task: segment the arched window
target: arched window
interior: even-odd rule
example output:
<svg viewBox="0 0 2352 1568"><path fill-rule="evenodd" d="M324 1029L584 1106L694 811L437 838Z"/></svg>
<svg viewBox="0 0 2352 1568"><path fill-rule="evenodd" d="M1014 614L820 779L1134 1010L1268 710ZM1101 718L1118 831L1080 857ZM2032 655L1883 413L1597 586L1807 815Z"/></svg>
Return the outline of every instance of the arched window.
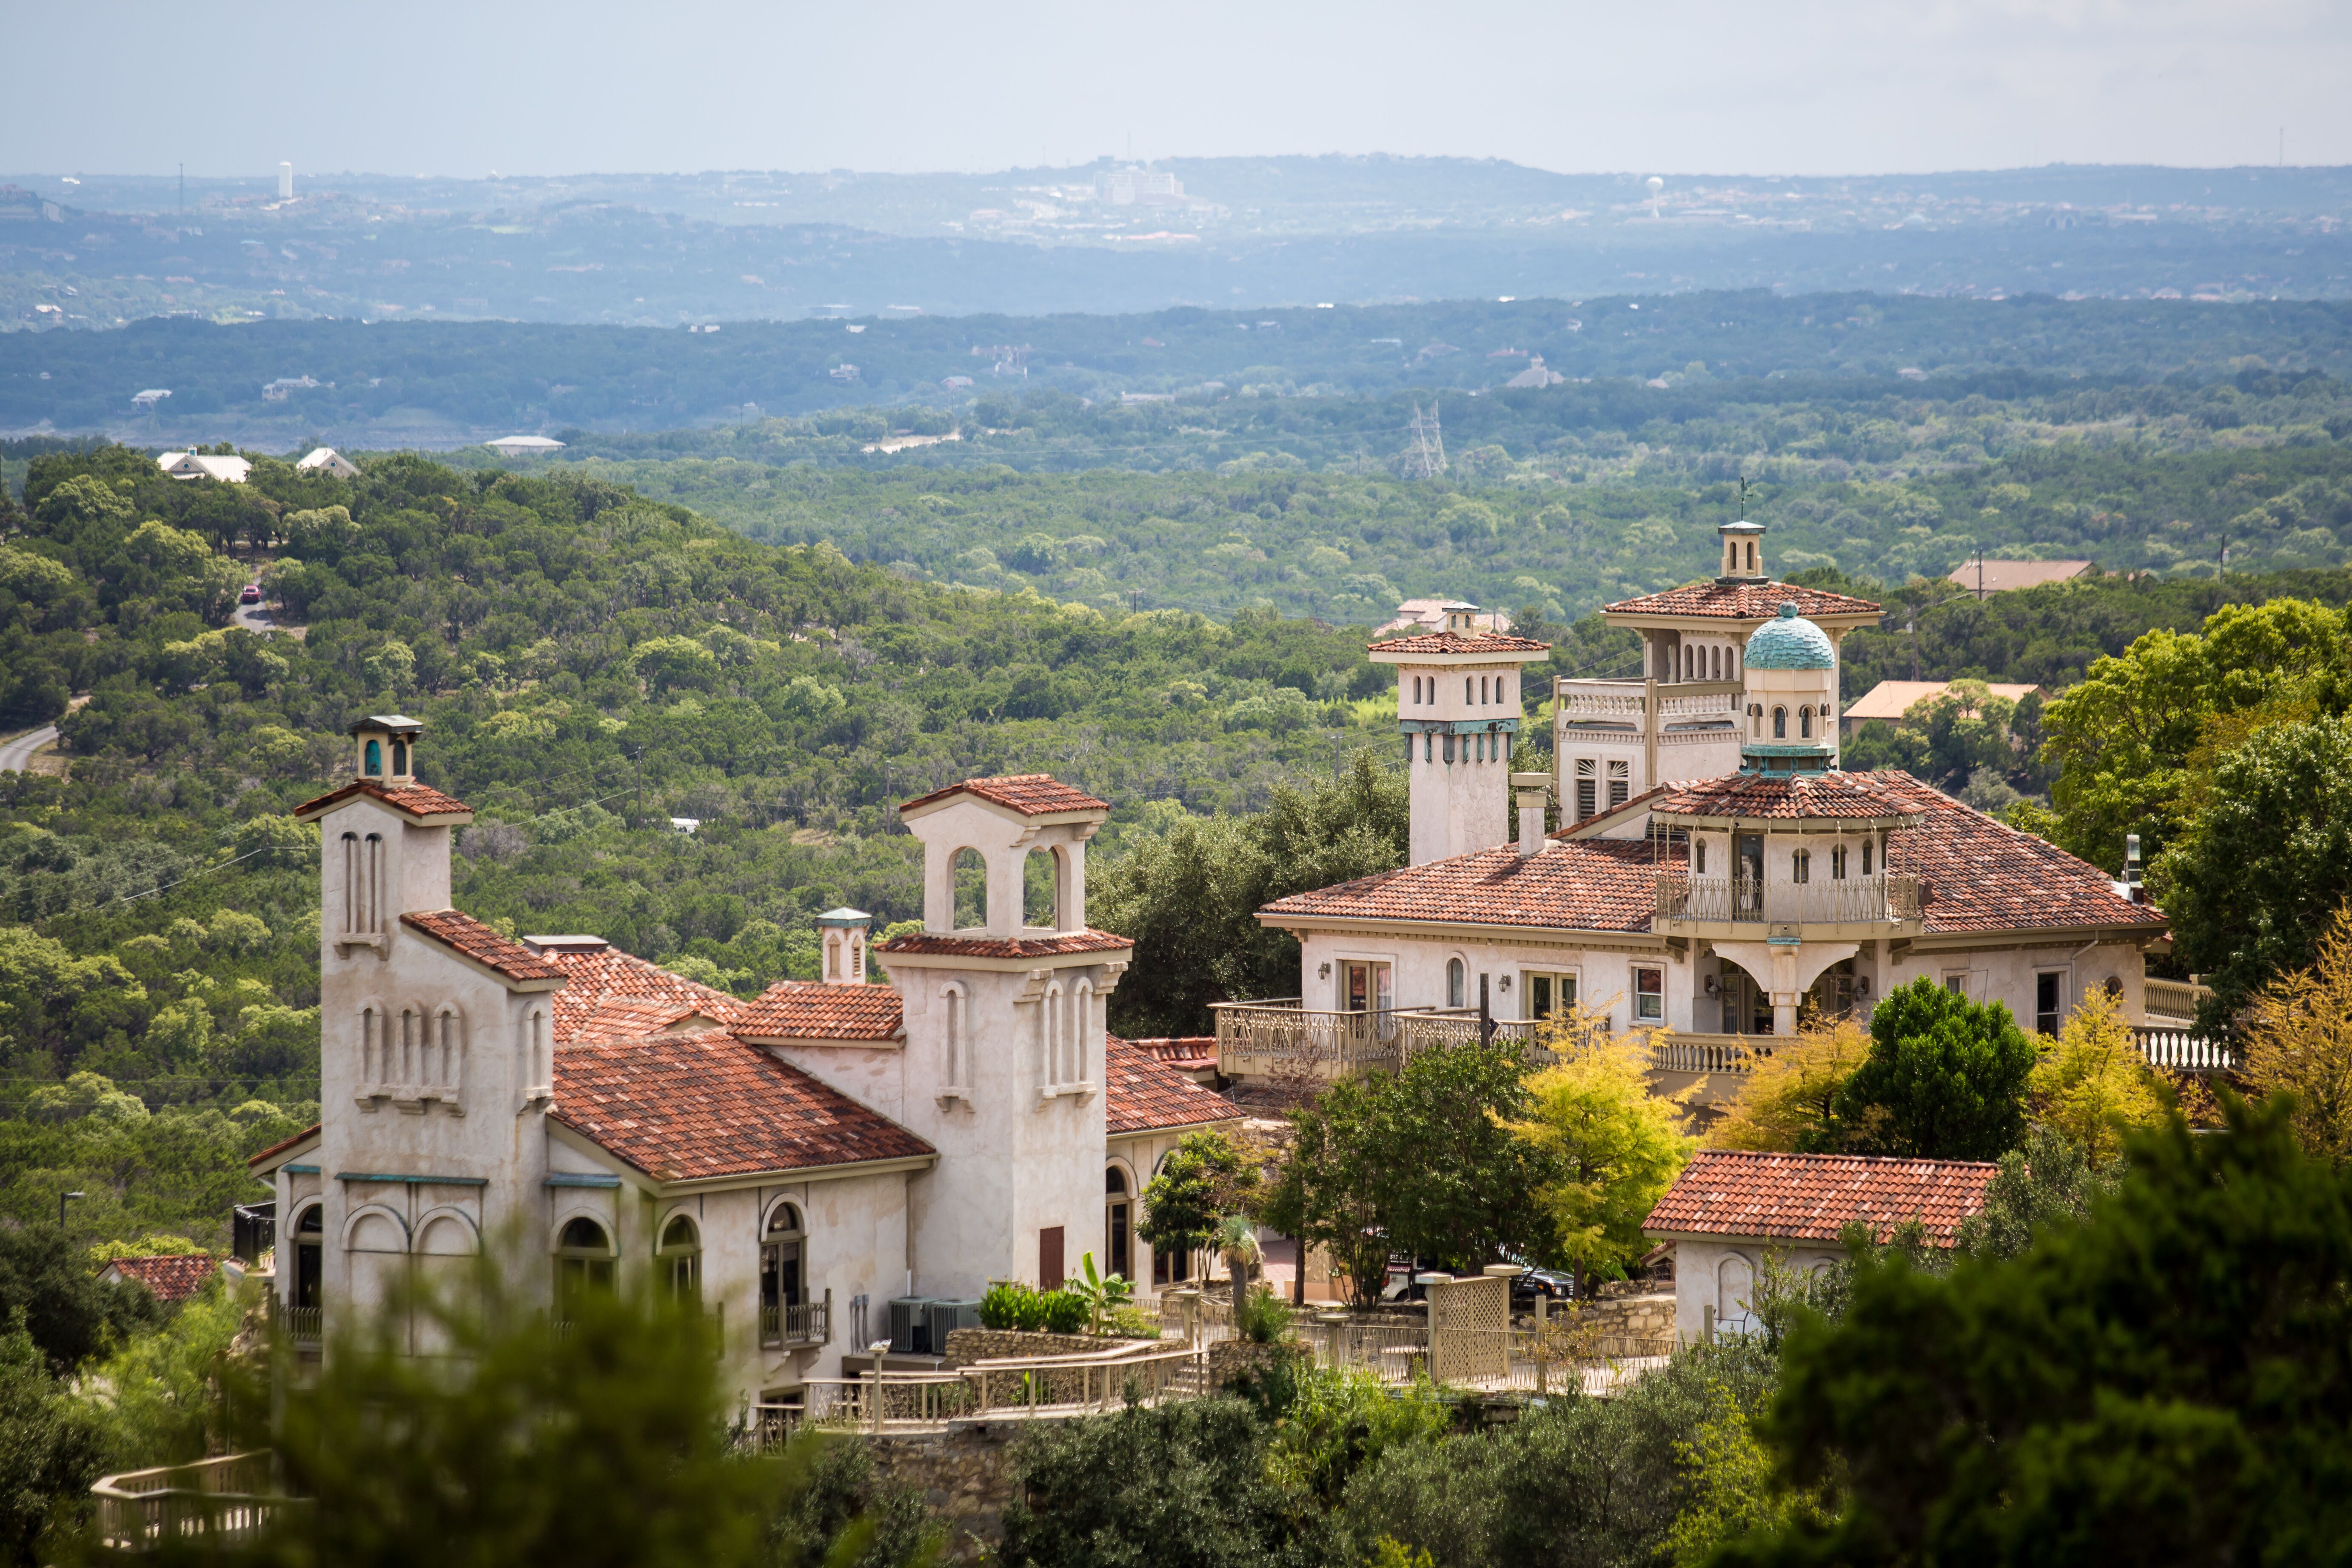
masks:
<svg viewBox="0 0 2352 1568"><path fill-rule="evenodd" d="M1464 1006L1466 991L1466 970L1463 960L1457 957L1449 959L1446 970L1447 1002L1449 1007L1458 1008Z"/></svg>
<svg viewBox="0 0 2352 1568"><path fill-rule="evenodd" d="M360 1020L362 1050L361 1079L363 1087L371 1087L382 1081L381 1044L379 1037L379 1015L373 1006L362 1008Z"/></svg>
<svg viewBox="0 0 2352 1568"><path fill-rule="evenodd" d="M1804 705L1799 709L1800 737L1803 739L1811 739L1813 715L1811 706Z"/></svg>
<svg viewBox="0 0 2352 1568"><path fill-rule="evenodd" d="M792 1204L781 1204L772 1212L761 1245L761 1342L764 1348L777 1348L788 1343L822 1342L825 1327L810 1310L804 1280L804 1235L801 1214Z"/></svg>
<svg viewBox="0 0 2352 1568"><path fill-rule="evenodd" d="M392 1069L392 1080L399 1085L412 1086L419 1082L418 1058L421 1043L418 1038L420 1020L415 1009L404 1007L400 1012L398 1054Z"/></svg>
<svg viewBox="0 0 2352 1568"><path fill-rule="evenodd" d="M1801 885L1810 881L1810 850L1800 848L1792 852L1791 864L1792 881Z"/></svg>
<svg viewBox="0 0 2352 1568"><path fill-rule="evenodd" d="M1695 857L1695 875L1704 876L1706 872L1706 844L1703 839L1694 845Z"/></svg>
<svg viewBox="0 0 2352 1568"><path fill-rule="evenodd" d="M359 838L355 833L341 834L342 931L348 933L359 931L362 863Z"/></svg>
<svg viewBox="0 0 2352 1568"><path fill-rule="evenodd" d="M1772 714L1773 739L1778 740L1785 739L1787 735L1787 711L1784 708L1775 706Z"/></svg>
<svg viewBox="0 0 2352 1568"><path fill-rule="evenodd" d="M1724 650L1718 647L1714 648L1711 655L1714 676L1717 680L1723 679L1724 659Z"/></svg>
<svg viewBox="0 0 2352 1568"><path fill-rule="evenodd" d="M943 1011L943 1036L942 1089L945 1094L967 1097L972 1083L965 992L961 985L951 983L942 987L940 995Z"/></svg>
<svg viewBox="0 0 2352 1568"><path fill-rule="evenodd" d="M560 1231L556 1254L556 1303L559 1319L570 1316L570 1309L592 1292L611 1293L616 1282L616 1265L607 1230L596 1220L583 1215L570 1219Z"/></svg>
<svg viewBox="0 0 2352 1568"><path fill-rule="evenodd" d="M394 739L392 749L392 776L405 776L408 773L408 746L404 741Z"/></svg>
<svg viewBox="0 0 2352 1568"><path fill-rule="evenodd" d="M454 1008L445 1005L436 1015L435 1047L436 1058L432 1080L436 1086L454 1094L460 1088L462 1050L460 1020Z"/></svg>
<svg viewBox="0 0 2352 1568"><path fill-rule="evenodd" d="M295 1263L290 1305L298 1310L315 1312L322 1307L323 1259L323 1206L314 1204L302 1211L294 1226ZM319 1325L315 1320L306 1325L297 1321L297 1337L318 1338Z"/></svg>
<svg viewBox="0 0 2352 1568"><path fill-rule="evenodd" d="M956 930L972 930L985 927L989 922L988 872L984 858L977 848L968 847L958 849L950 860L953 887L953 925Z"/></svg>
<svg viewBox="0 0 2352 1568"><path fill-rule="evenodd" d="M1124 1278L1131 1277L1130 1261L1130 1195L1125 1173L1116 1165L1108 1168L1106 1180L1107 1211L1106 1238L1109 1271Z"/></svg>
<svg viewBox="0 0 2352 1568"><path fill-rule="evenodd" d="M866 977L865 963L865 944L863 933L853 931L849 938L850 962L850 974L853 982L863 984Z"/></svg>
<svg viewBox="0 0 2352 1568"><path fill-rule="evenodd" d="M1024 923L1025 927L1060 930L1059 866L1058 852L1048 848L1034 848L1024 858Z"/></svg>
<svg viewBox="0 0 2352 1568"><path fill-rule="evenodd" d="M381 778L383 774L383 754L380 742L371 738L365 744L363 768L365 775L371 778Z"/></svg>
<svg viewBox="0 0 2352 1568"><path fill-rule="evenodd" d="M369 834L365 837L359 931L376 932L382 931L382 892L383 841L380 835Z"/></svg>
<svg viewBox="0 0 2352 1568"><path fill-rule="evenodd" d="M690 1217L682 1214L674 1216L664 1228L656 1251L662 1277L673 1300L690 1301L699 1300L702 1252L698 1230Z"/></svg>
<svg viewBox="0 0 2352 1568"><path fill-rule="evenodd" d="M1717 1284L1717 1322L1719 1330L1733 1332L1746 1332L1749 1322L1750 1304L1753 1295L1753 1269L1746 1258L1732 1254L1718 1264Z"/></svg>

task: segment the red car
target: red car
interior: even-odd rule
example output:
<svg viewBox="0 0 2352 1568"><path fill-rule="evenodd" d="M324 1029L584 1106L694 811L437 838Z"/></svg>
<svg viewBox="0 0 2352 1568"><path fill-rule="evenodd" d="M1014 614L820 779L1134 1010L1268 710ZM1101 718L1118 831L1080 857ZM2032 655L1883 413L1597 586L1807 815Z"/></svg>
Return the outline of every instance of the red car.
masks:
<svg viewBox="0 0 2352 1568"><path fill-rule="evenodd" d="M244 604L259 604L263 598L263 591L257 583L245 586L239 595L239 603Z"/></svg>

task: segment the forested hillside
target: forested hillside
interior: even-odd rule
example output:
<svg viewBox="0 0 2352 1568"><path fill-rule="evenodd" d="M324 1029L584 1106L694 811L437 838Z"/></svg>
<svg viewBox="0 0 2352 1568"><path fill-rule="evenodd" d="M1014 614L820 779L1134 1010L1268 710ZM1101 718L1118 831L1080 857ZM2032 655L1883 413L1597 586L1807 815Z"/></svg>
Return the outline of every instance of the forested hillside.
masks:
<svg viewBox="0 0 2352 1568"><path fill-rule="evenodd" d="M1769 377L1869 377L1873 397L1919 394L1898 373L1937 378L2006 373L2037 379L1957 384L1948 398L2063 395L2071 377L2142 384L2183 376L2191 388L2249 370L2352 377L2352 303L2268 300L2232 304L2175 300L1947 299L1846 292L1781 296L1766 289L1637 295L1615 287L1586 296L1251 309L1186 308L1139 314L727 321L721 331L354 319L218 325L185 320L142 321L119 331L0 334L0 428L97 430L158 442L228 439L283 450L320 433L346 446L446 445L520 429L668 430L705 423L863 405L910 404L961 411L981 393L1052 389L1105 404L1135 395L1370 396L1495 388L1543 357L1553 374L1636 384L1581 393L1562 386L1516 416L1534 427L1582 427L1599 415L1630 432L1648 418L1692 418L1719 402L1786 403L1788 392L1746 384ZM1294 421L1301 432L1402 422L1326 405ZM1672 399L1640 402L1639 383L1702 384ZM149 388L173 393L150 410L131 402Z"/></svg>

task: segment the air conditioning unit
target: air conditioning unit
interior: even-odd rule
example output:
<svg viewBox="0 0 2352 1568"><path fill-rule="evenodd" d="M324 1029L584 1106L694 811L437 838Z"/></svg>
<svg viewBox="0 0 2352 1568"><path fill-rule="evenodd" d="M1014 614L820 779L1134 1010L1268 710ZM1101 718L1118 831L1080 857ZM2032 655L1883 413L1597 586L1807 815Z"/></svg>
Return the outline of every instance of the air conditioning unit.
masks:
<svg viewBox="0 0 2352 1568"><path fill-rule="evenodd" d="M946 1355L949 1333L957 1328L982 1328L979 1300L934 1300L928 1304L928 1354Z"/></svg>
<svg viewBox="0 0 2352 1568"><path fill-rule="evenodd" d="M891 1354L929 1354L930 1340L928 1312L934 1299L906 1297L892 1300L889 1304L889 1340Z"/></svg>

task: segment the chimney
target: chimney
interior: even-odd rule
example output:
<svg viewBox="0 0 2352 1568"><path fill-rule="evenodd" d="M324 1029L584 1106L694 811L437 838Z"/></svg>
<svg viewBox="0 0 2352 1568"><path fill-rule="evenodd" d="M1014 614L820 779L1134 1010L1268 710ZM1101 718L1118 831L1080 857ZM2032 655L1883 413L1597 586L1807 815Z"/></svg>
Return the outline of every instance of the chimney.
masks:
<svg viewBox="0 0 2352 1568"><path fill-rule="evenodd" d="M1515 773L1510 775L1518 817L1518 854L1524 858L1540 853L1547 844L1544 826L1550 774L1542 773Z"/></svg>
<svg viewBox="0 0 2352 1568"><path fill-rule="evenodd" d="M2126 840L2124 877L2126 899L2135 903L2147 902L2147 895L2142 884L2142 866L2140 837L2137 834L2127 834Z"/></svg>
<svg viewBox="0 0 2352 1568"><path fill-rule="evenodd" d="M872 916L868 913L844 907L826 911L815 920L820 930L823 956L822 981L828 984L866 985L868 982L866 959L867 940Z"/></svg>

